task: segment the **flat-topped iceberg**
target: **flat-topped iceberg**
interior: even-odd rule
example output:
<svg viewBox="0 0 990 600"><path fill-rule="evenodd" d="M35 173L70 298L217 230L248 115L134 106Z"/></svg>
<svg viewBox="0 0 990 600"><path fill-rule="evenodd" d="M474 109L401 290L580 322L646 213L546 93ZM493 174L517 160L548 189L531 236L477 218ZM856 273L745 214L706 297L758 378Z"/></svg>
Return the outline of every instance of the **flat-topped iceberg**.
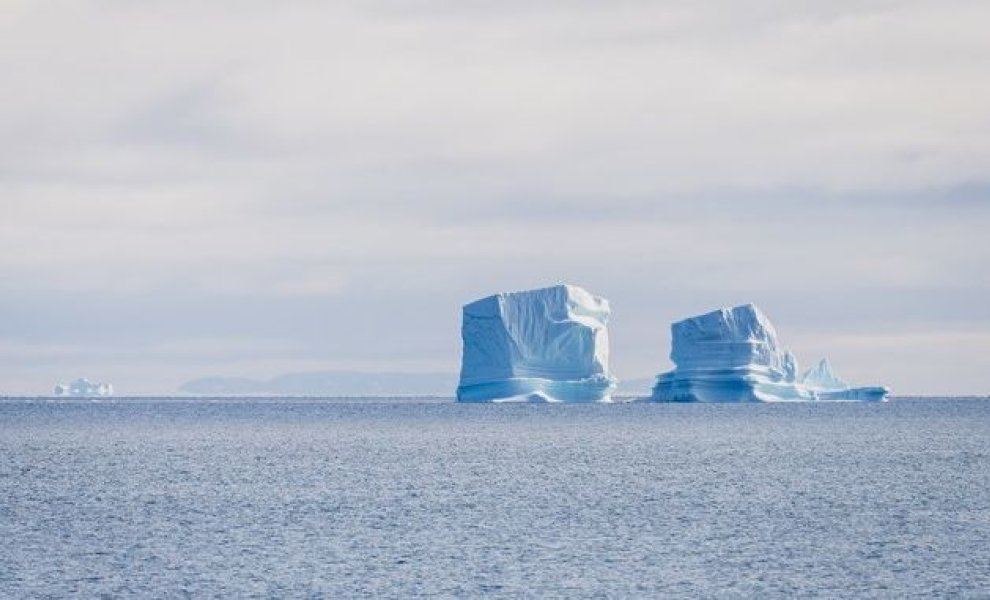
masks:
<svg viewBox="0 0 990 600"><path fill-rule="evenodd" d="M726 308L676 322L671 326L672 340L671 358L677 368L658 377L651 400L663 402L760 402L838 400L883 400L888 392L884 387L854 388L834 375L826 359L798 379L798 364L793 354L781 348L773 325L755 305L748 304L731 308Z"/></svg>
<svg viewBox="0 0 990 600"><path fill-rule="evenodd" d="M617 382L608 369L608 337L606 325L610 313L608 301L573 285L559 285L542 289L492 295L463 306L462 326L463 354L457 398L459 402L589 402L608 401Z"/></svg>

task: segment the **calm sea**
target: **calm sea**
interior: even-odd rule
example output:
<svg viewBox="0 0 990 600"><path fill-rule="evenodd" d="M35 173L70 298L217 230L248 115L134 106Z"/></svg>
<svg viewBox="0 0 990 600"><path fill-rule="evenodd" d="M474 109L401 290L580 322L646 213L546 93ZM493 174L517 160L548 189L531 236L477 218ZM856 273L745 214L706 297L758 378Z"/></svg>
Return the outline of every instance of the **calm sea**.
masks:
<svg viewBox="0 0 990 600"><path fill-rule="evenodd" d="M497 406L415 401L122 399L101 401L0 400L0 597L420 597L927 597L990 597L990 400L896 400L885 404Z"/></svg>

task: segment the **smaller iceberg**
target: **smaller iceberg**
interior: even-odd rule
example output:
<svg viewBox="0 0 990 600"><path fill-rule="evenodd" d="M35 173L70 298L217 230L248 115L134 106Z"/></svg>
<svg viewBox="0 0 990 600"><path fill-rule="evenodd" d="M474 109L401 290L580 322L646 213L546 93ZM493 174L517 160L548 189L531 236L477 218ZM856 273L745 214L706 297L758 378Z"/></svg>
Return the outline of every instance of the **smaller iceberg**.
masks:
<svg viewBox="0 0 990 600"><path fill-rule="evenodd" d="M593 402L608 401L617 381L609 371L607 322L610 312L608 301L574 285L558 285L549 288L493 295L464 305L462 326L463 354L457 397L458 402Z"/></svg>
<svg viewBox="0 0 990 600"><path fill-rule="evenodd" d="M53 394L56 396L67 397L105 397L113 395L113 386L108 383L99 383L93 382L85 378L80 378L67 384L58 384L54 387Z"/></svg>
<svg viewBox="0 0 990 600"><path fill-rule="evenodd" d="M848 390L851 386L846 382L834 374L830 363L827 358L823 358L814 368L808 370L801 378L801 383L806 386L815 389L823 391Z"/></svg>
<svg viewBox="0 0 990 600"><path fill-rule="evenodd" d="M671 325L672 341L671 359L675 364L675 369L658 377L650 400L661 402L764 402L842 400L883 400L889 391L883 387L852 387L834 374L828 361L824 359L798 379L798 362L793 354L781 348L774 328L767 317L753 303L730 308L725 308L677 322Z"/></svg>
<svg viewBox="0 0 990 600"><path fill-rule="evenodd" d="M871 387L854 387L834 374L830 363L827 358L823 358L816 366L809 370L801 377L800 384L819 400L849 400L872 401L883 400L889 392L886 388L881 386Z"/></svg>

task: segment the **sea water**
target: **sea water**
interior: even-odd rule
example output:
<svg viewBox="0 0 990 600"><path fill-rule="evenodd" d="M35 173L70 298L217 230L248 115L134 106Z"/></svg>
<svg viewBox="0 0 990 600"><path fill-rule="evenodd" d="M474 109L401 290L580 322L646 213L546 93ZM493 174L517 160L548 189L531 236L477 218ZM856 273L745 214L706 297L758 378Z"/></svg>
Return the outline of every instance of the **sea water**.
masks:
<svg viewBox="0 0 990 600"><path fill-rule="evenodd" d="M442 401L120 399L102 401L0 400L0 598L132 596L177 597L652 597L871 597L990 596L990 402L979 399L776 405L460 405Z"/></svg>

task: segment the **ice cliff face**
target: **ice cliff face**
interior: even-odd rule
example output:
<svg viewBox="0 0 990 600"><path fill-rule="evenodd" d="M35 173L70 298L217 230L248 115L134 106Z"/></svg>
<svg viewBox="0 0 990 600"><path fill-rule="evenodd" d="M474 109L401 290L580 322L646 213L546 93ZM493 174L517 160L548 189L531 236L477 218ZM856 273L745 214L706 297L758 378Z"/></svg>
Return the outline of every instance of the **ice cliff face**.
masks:
<svg viewBox="0 0 990 600"><path fill-rule="evenodd" d="M672 324L673 341L671 357L681 372L709 372L715 370L745 370L760 373L772 379L777 380L796 370L793 357L786 355L779 347L776 333L771 323L755 306L750 304L729 309L723 309Z"/></svg>
<svg viewBox="0 0 990 600"><path fill-rule="evenodd" d="M888 391L884 388L852 388L832 373L830 365L824 360L797 381L798 364L794 355L781 348L775 330L767 318L755 305L749 304L722 309L674 323L672 327L672 345L671 358L676 366L674 370L659 376L652 395L652 400L670 402L756 402L834 400L882 400Z"/></svg>
<svg viewBox="0 0 990 600"><path fill-rule="evenodd" d="M460 402L528 401L575 402L608 401L616 381L609 371L607 321L610 313L608 301L576 286L560 285L536 290L498 294L464 305L462 325L463 355L457 398Z"/></svg>

